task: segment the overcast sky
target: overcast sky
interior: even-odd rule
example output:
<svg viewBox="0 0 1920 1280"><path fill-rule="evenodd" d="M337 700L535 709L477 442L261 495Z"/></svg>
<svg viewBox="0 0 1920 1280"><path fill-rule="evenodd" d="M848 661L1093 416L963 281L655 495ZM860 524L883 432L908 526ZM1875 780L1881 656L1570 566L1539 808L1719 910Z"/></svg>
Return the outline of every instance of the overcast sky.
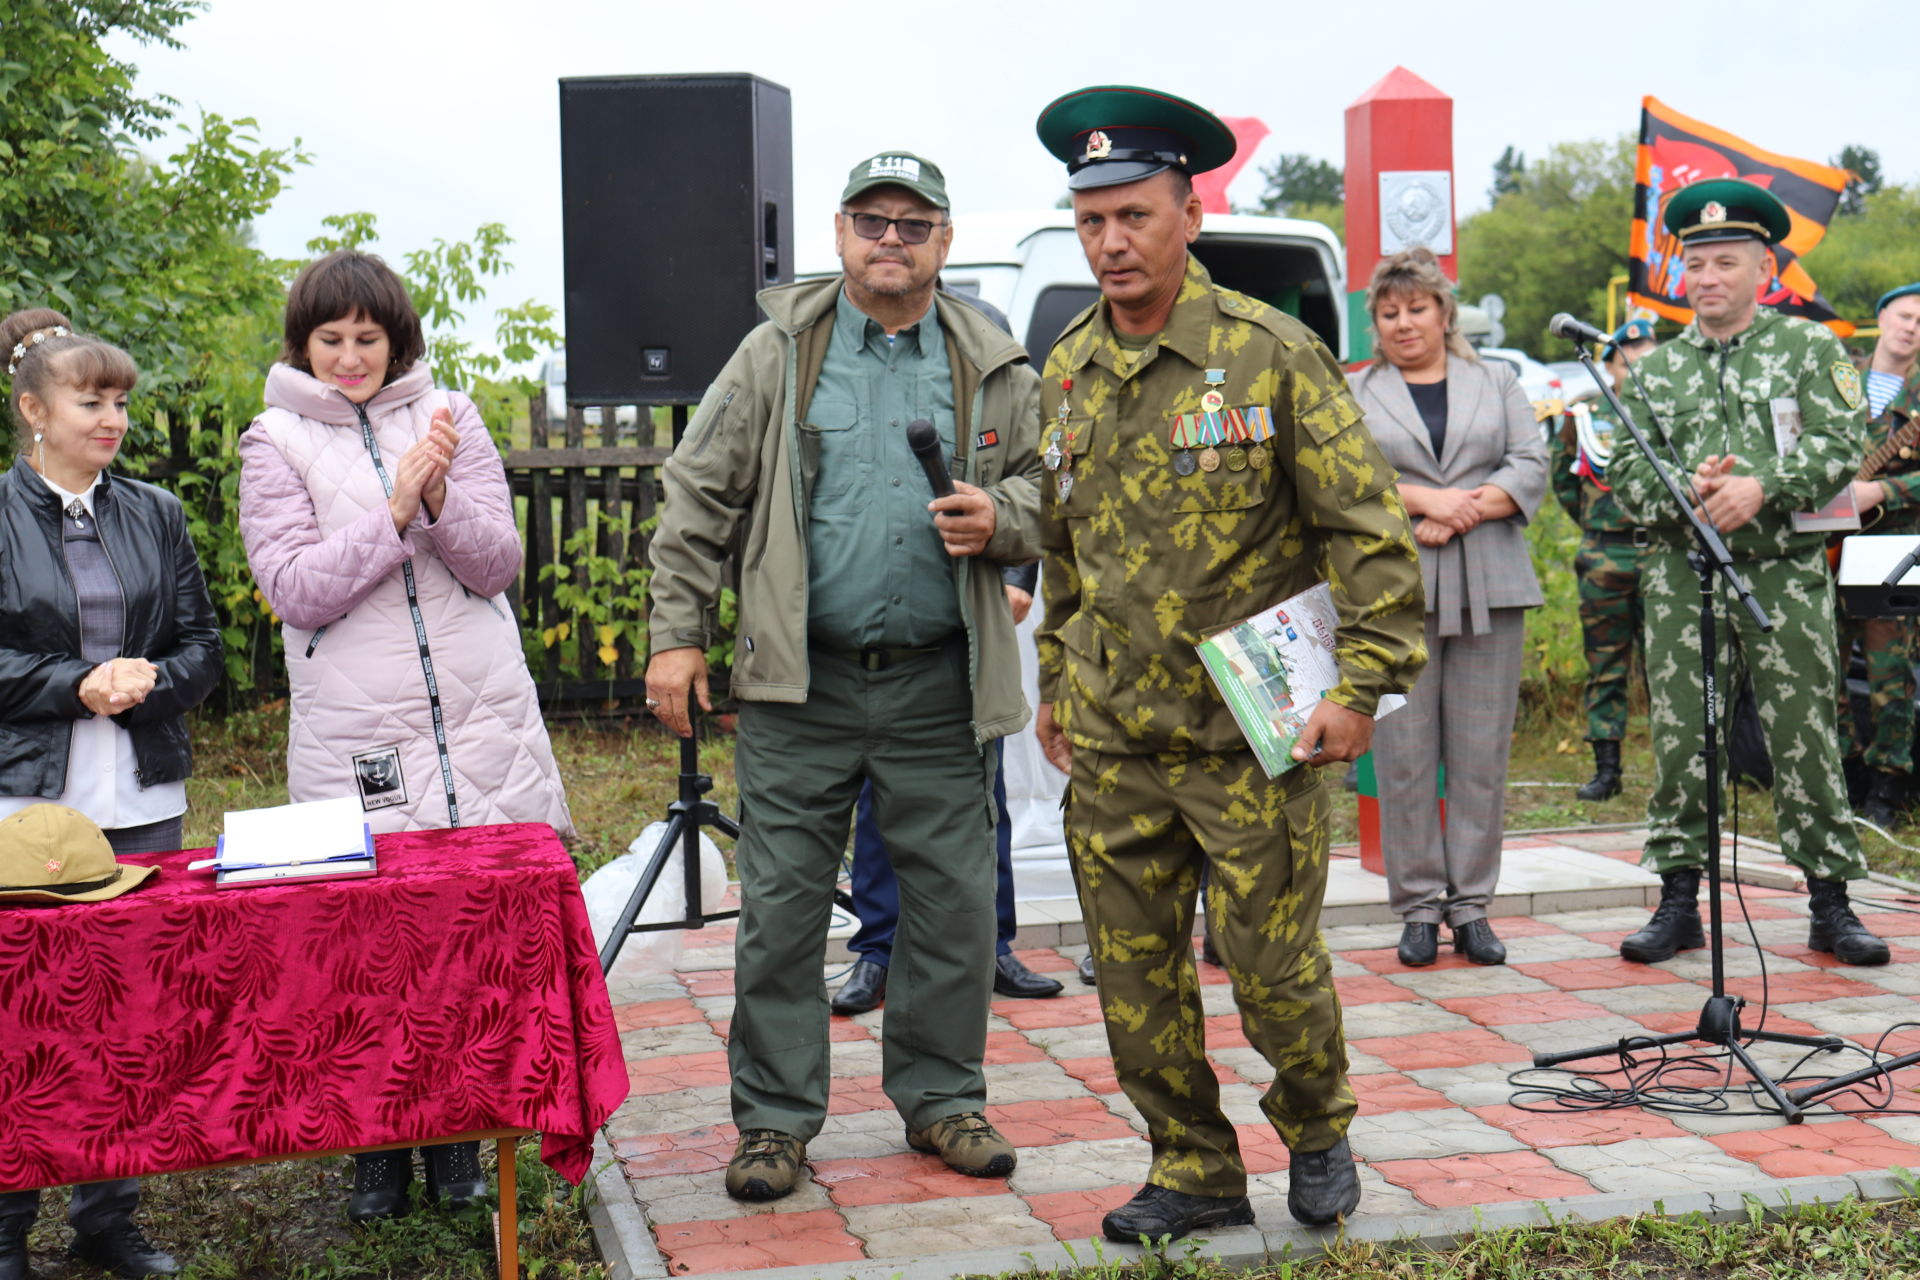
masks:
<svg viewBox="0 0 1920 1280"><path fill-rule="evenodd" d="M1343 162L1344 109L1396 65L1404 65L1454 98L1455 191L1461 217L1484 204L1491 164L1508 144L1535 156L1555 142L1611 137L1636 129L1643 94L1770 149L1822 161L1853 141L1878 149L1889 181L1920 183L1920 112L1899 83L1920 40L1920 2L1868 0L1828 9L1799 0L1754 0L1690 21L1673 6L1545 5L1533 0L1301 3L1290 0L1113 0L1088 6L990 0L683 0L539 0L293 5L264 0L220 0L180 30L184 51L115 46L141 66L140 87L228 116L254 116L267 144L300 144L314 156L256 230L263 249L295 258L329 212L374 211L388 256L498 220L515 236L516 275L495 287L494 300L563 303L557 79L565 76L750 71L792 90L799 259L819 258L847 168L884 148L917 150L945 168L956 212L1051 206L1065 175L1034 139L1033 118L1057 94L1089 83L1142 83L1189 97L1224 115L1260 117L1273 130L1232 190L1244 202L1260 191L1255 168L1284 150Z"/></svg>

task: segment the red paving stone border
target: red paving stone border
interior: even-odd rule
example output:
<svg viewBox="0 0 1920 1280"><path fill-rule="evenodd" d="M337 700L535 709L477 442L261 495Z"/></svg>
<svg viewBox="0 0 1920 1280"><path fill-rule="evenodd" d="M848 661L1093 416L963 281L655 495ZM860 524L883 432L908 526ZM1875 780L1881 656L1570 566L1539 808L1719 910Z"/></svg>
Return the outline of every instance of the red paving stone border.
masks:
<svg viewBox="0 0 1920 1280"><path fill-rule="evenodd" d="M1046 1001L996 1000L992 1012L1013 1029L990 1032L985 1060L995 1065L1056 1063L1077 1096L1026 1098L1004 1092L991 1097L988 1118L1035 1163L1075 1159L1074 1144L1126 1141L1134 1151L1097 1168L1115 1181L1089 1189L1051 1190L1020 1172L1013 1181L968 1178L900 1145L897 1122L876 1074L834 1078L828 1124L873 1134L879 1154L812 1159L812 1202L735 1206L722 1195L722 1174L737 1137L719 1102L713 1125L617 1138L610 1145L629 1178L658 1186L690 1208L710 1202L715 1216L653 1224L654 1236L672 1274L854 1263L866 1257L859 1222L897 1239L900 1223L923 1211L952 1231L965 1220L940 1206L973 1199L1021 1205L1059 1241L1080 1242L1098 1234L1101 1217L1133 1194L1147 1170L1150 1148L1126 1117L1132 1114L1105 1053L1053 1059L1044 1045L1102 1039L1098 996L1071 979L1075 954L1035 947L1018 953L1029 967L1067 980L1064 994ZM1614 956L1512 965L1512 972L1540 979L1554 989L1504 995L1457 994L1431 1001L1391 979L1407 973L1390 947L1338 953L1367 972L1335 979L1346 1005L1409 1004L1462 1015L1474 1028L1358 1039L1351 1047L1390 1068L1351 1077L1362 1117L1462 1109L1447 1095L1407 1074L1440 1068L1497 1073L1529 1062L1526 1027L1618 1016L1585 993L1684 983L1705 1002L1707 988L1657 966L1630 965ZM1464 1108L1465 1113L1525 1144L1525 1150L1371 1161L1374 1171L1434 1210L1595 1195L1595 1188L1548 1157L1562 1149L1695 1136L1668 1116L1643 1110L1537 1111L1500 1103ZM1859 1118L1707 1135L1716 1148L1753 1167L1755 1179L1848 1174L1920 1165L1920 1150ZM1769 994L1775 1006L1887 995L1869 970L1849 970L1795 940L1765 946L1767 955L1808 967L1770 974ZM630 1048L636 1125L654 1105L692 1113L674 1094L728 1083L725 1051L647 1057ZM706 1020L694 999L733 993L731 970L704 970L677 975L684 995L617 1006L613 1015L630 1046ZM1289 1154L1271 1126L1258 1119L1235 1126L1244 1162L1255 1177L1286 1170ZM1625 931L1576 931L1522 916L1493 921L1503 938L1584 937L1613 947ZM1229 1011L1206 1018L1208 1049L1221 1055L1247 1052L1238 1014ZM1699 1007L1624 1014L1653 1034L1691 1030ZM1920 916L1876 912L1869 923L1890 938L1920 937ZM1263 1085L1215 1060L1216 1074L1242 1109ZM836 1045L878 1040L884 1029L835 1017L830 1032ZM1798 894L1747 888L1748 906L1757 920L1798 914L1764 900ZM1811 1023L1771 1013L1768 1029L1820 1035ZM1887 1037L1889 1053L1920 1047L1919 1028ZM1758 1002L1759 978L1730 979L1729 990ZM1445 950L1431 971L1470 969L1465 959ZM1230 980L1224 970L1201 964L1197 974L1210 987ZM1896 963L1920 962L1920 947L1894 943ZM731 931L708 930L700 946L725 946ZM1902 1074L1902 1086L1920 1082L1919 1068ZM709 1023L724 1038L731 1023L716 1018ZM1751 1028L1760 1018L1752 1004L1743 1018ZM882 1112L884 1126L862 1120ZM1372 1136L1391 1143L1391 1128Z"/></svg>

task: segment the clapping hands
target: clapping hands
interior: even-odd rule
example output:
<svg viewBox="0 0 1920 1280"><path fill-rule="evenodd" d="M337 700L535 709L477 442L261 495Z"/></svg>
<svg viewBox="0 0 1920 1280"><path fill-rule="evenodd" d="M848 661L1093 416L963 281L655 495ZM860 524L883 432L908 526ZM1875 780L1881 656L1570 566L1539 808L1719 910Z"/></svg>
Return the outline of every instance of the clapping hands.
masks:
<svg viewBox="0 0 1920 1280"><path fill-rule="evenodd" d="M395 465L393 479L394 489L388 505L398 533L403 533L424 504L431 518L437 519L445 497L445 479L460 438L454 428L450 410L443 408L433 414L428 434L407 450Z"/></svg>
<svg viewBox="0 0 1920 1280"><path fill-rule="evenodd" d="M80 701L95 715L110 716L127 710L143 701L155 686L158 668L146 659L120 657L98 664L81 682L77 691Z"/></svg>

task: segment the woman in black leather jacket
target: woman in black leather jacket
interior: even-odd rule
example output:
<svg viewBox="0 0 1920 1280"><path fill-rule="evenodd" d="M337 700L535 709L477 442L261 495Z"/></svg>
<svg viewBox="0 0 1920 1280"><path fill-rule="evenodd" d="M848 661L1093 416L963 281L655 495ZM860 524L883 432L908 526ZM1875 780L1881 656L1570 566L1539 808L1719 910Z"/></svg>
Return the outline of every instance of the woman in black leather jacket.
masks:
<svg viewBox="0 0 1920 1280"><path fill-rule="evenodd" d="M0 477L0 815L40 801L56 801L84 813L104 830L116 853L168 851L180 846L191 760L183 713L209 696L222 670L221 640L180 501L160 488L106 473L127 430L126 401L138 372L125 352L73 329L60 313L36 308L0 321L0 358L9 373L9 402L20 436L17 462Z"/></svg>

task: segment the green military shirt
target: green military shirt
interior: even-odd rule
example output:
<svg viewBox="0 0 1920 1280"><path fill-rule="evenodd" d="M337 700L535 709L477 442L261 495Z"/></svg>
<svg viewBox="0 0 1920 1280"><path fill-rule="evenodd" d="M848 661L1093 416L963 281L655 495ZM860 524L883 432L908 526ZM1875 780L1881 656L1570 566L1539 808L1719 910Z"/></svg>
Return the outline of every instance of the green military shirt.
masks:
<svg viewBox="0 0 1920 1280"><path fill-rule="evenodd" d="M1041 697L1075 746L1120 753L1244 750L1245 740L1194 651L1201 638L1326 579L1340 612L1335 651L1343 681L1330 696L1341 705L1372 715L1382 694L1408 690L1426 661L1419 557L1393 470L1381 456L1332 356L1304 325L1265 304L1215 286L1192 256L1167 326L1138 354L1122 347L1103 300L1072 323L1052 350L1042 380L1042 450L1057 442L1060 462L1043 480L1044 618L1038 637ZM1174 469L1173 417L1201 412L1207 393L1218 393L1225 409L1267 409L1274 430L1257 462L1182 475Z"/></svg>
<svg viewBox="0 0 1920 1280"><path fill-rule="evenodd" d="M889 341L883 327L855 307L841 292L827 352L801 431L818 445L818 469L809 498L809 638L813 643L842 648L931 646L962 630L953 559L945 550L927 504L933 499L925 473L905 441L906 425L919 417L934 422L945 458L954 454L954 394L945 340L934 308Z"/></svg>
<svg viewBox="0 0 1920 1280"><path fill-rule="evenodd" d="M1656 442L1663 427L1688 474L1707 456L1733 454L1741 460L1734 471L1759 478L1766 498L1756 518L1725 537L1729 547L1738 557L1767 558L1801 554L1823 545L1825 534L1792 530L1791 513L1816 509L1834 497L1850 479L1864 451L1864 399L1860 378L1834 334L1818 324L1761 307L1748 328L1724 344L1704 336L1694 324L1643 358L1636 367L1640 382L1622 396L1623 404ZM1637 449L1614 453L1607 476L1623 512L1638 523L1666 531L1670 540L1681 538L1684 525L1669 496ZM1803 424L1797 447L1783 453L1775 442L1775 414L1797 411Z"/></svg>
<svg viewBox="0 0 1920 1280"><path fill-rule="evenodd" d="M1553 435L1550 467L1553 490L1558 502L1584 533L1628 532L1637 526L1620 509L1605 480L1576 474L1572 469L1579 453L1572 423L1564 420L1565 426ZM1601 430L1614 431L1613 449L1634 448L1633 442L1619 426L1610 409L1599 403L1588 406Z"/></svg>

